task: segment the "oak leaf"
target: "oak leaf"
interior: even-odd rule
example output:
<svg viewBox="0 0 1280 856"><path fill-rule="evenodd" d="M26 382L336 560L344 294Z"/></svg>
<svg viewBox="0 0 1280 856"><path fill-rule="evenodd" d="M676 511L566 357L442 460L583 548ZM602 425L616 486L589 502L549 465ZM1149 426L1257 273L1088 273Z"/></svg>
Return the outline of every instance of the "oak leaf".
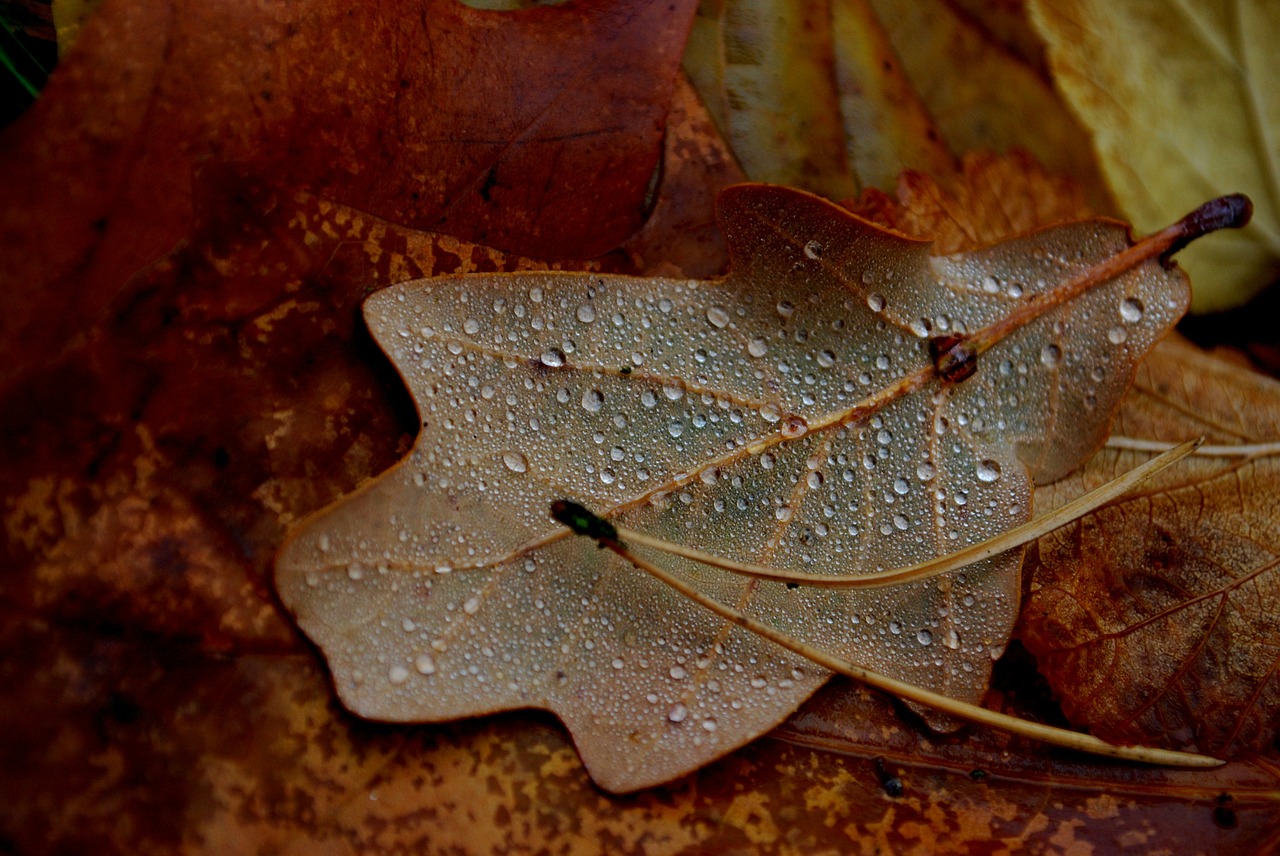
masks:
<svg viewBox="0 0 1280 856"><path fill-rule="evenodd" d="M1029 2L1032 21L1046 40L1056 85L1091 132L1094 146L1109 184L1125 215L1140 229L1153 229L1187 202L1231 190L1248 193L1257 201L1257 213L1250 228L1191 250L1182 260L1195 286L1193 308L1199 311L1221 310L1242 303L1273 281L1280 266L1280 213L1277 208L1280 113L1275 84L1280 75L1274 46L1280 35L1280 6L1266 2L1219 4L1190 0L1172 6L1159 0L1044 2Z"/></svg>
<svg viewBox="0 0 1280 856"><path fill-rule="evenodd" d="M734 263L723 283L596 276L511 276L440 280L382 291L366 303L366 319L410 386L424 426L414 449L397 467L299 528L277 558L280 597L326 653L343 702L365 717L396 720L439 720L520 707L546 707L565 720L594 779L614 791L668 781L757 736L792 711L828 675L699 609L549 521L547 506L563 496L586 502L620 523L732 557L822 573L859 573L908 564L983 539L1030 517L1031 484L1069 473L1097 447L1137 360L1181 313L1186 295L1182 275L1151 260L1062 305L1057 291L1130 245L1124 227L1104 220L1068 225L967 254L929 259L928 244L881 231L814 197L780 188L745 186L722 194L721 215ZM963 700L979 701L1017 610L1019 555L1013 552L938 580L869 593L798 590L679 567L692 584L841 657ZM1050 292L1055 308L1007 333L966 381L940 385L926 346L932 333L982 336Z"/></svg>

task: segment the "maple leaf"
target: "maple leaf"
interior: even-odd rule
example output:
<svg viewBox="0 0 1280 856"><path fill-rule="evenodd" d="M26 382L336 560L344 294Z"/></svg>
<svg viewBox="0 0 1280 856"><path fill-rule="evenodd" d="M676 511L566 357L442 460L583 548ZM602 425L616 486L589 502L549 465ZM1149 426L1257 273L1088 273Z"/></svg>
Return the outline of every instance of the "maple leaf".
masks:
<svg viewBox="0 0 1280 856"><path fill-rule="evenodd" d="M192 171L208 161L237 163L240 170L291 188L303 188L404 226L447 232L527 255L593 257L614 247L642 224L661 145L663 122L694 3L588 2L505 14L474 10L452 0L430 0L425 7L352 10L337 2L278 8L251 2L231 6L154 0L105 8L94 17L36 105L0 136L0 183L7 189L0 213L0 245L7 258L0 280L9 302L0 327L0 377L8 381L27 364L39 364L97 321L134 273L171 250L190 228Z"/></svg>
<svg viewBox="0 0 1280 856"><path fill-rule="evenodd" d="M1130 245L1122 225L1100 221L1063 226L964 255L929 259L928 244L883 232L814 197L780 188L745 186L722 194L721 217L734 262L722 284L600 276L467 278L391 289L369 299L365 317L411 387L424 425L414 450L393 470L303 526L283 548L277 562L277 589L305 631L323 647L345 704L366 717L400 720L446 719L516 707L546 707L565 720L594 778L608 789L629 790L674 778L773 727L827 677L826 673L704 612L555 526L546 515L551 501L569 496L606 511L610 520L728 556L821 573L860 573L910 564L984 539L1030 517L1031 481L1056 478L1079 465L1097 447L1137 360L1181 313L1186 295L1182 277L1151 260L1060 306L1061 292ZM963 700L978 701L1017 612L1019 555L1011 552L942 579L868 593L801 590L730 578L683 564L679 570L693 586L856 663ZM932 332L992 337L999 323L1006 332L967 381L940 386L925 344Z"/></svg>
<svg viewBox="0 0 1280 856"><path fill-rule="evenodd" d="M1056 85L1087 126L1109 185L1124 212L1140 229L1152 228L1188 201L1221 192L1224 187L1249 193L1258 203L1258 215L1246 230L1194 249L1181 260L1195 284L1193 310L1218 310L1241 304L1273 281L1280 262L1280 212L1277 208L1280 122L1275 103L1275 44L1280 35L1280 16L1274 3L1247 3L1223 6L1192 0L1171 6L1157 0L1127 0L1121 3L1031 1L1031 19L1047 42Z"/></svg>

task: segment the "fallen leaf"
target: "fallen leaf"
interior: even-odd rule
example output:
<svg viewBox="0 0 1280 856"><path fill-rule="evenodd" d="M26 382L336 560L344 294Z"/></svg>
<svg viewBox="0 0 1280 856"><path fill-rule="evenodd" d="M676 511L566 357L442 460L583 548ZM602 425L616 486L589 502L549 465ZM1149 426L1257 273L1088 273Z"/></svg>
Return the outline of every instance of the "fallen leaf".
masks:
<svg viewBox="0 0 1280 856"><path fill-rule="evenodd" d="M365 717L400 721L442 720L518 707L547 707L565 721L594 779L609 790L630 790L670 780L749 740L780 721L827 678L826 673L710 616L549 521L548 507L562 496L582 501L622 524L734 558L829 574L901 566L984 539L1028 518L1031 484L1070 472L1099 445L1136 361L1181 313L1185 287L1179 274L1151 261L1010 332L968 381L940 386L925 345L931 331L973 335L1130 245L1124 227L1104 220L1068 225L960 256L929 259L928 244L881 231L814 197L780 188L745 186L722 195L721 217L735 263L723 283L595 276L471 277L384 290L367 302L365 318L410 385L424 426L414 449L398 466L302 526L282 549L276 565L280 597L327 656L343 703ZM1017 610L1019 554L1006 554L947 578L873 592L796 590L679 566L692 584L840 657L963 700L979 701Z"/></svg>
<svg viewBox="0 0 1280 856"><path fill-rule="evenodd" d="M1273 744L1280 693L1274 649L1279 535L1275 530L1280 462L1261 448L1254 456L1189 458L1134 496L1041 539L1026 563L1030 586L1016 634L1037 657L1069 720L1113 742L1156 741L1227 757L1256 752ZM896 201L874 191L866 193L855 210L911 235L939 235L935 246L958 252L1038 225L1085 213L1079 195L1024 156L971 155L964 160L965 178L946 189L919 173L902 176ZM1273 443L1280 437L1280 385L1176 340L1162 343L1140 365L1134 386L1119 410L1114 432L1133 439L1178 441L1202 435L1215 445ZM1106 448L1076 474L1036 489L1036 509L1050 511L1141 462L1147 454ZM1057 199L1057 210L1040 207Z"/></svg>
<svg viewBox="0 0 1280 856"><path fill-rule="evenodd" d="M6 383L25 366L44 362L102 318L130 276L171 250L190 229L192 170L208 161L239 163L262 179L317 193L404 226L448 232L527 255L592 257L615 247L644 221L668 103L694 2L585 2L511 13L481 12L450 0L432 0L422 9L353 10L337 3L276 8L248 2L233 6L154 0L112 5L95 15L35 106L0 136L0 182L6 189L0 216L0 245L7 259L0 278L8 303L0 328L0 363Z"/></svg>
<svg viewBox="0 0 1280 856"><path fill-rule="evenodd" d="M850 196L864 185L889 184L902 168L951 170L951 154L932 131L930 119L899 67L885 36L865 2L812 3L805 0L720 0L699 5L683 64L750 179L797 186L835 199Z"/></svg>
<svg viewBox="0 0 1280 856"><path fill-rule="evenodd" d="M1042 539L1030 568L1030 587L1018 633L1036 657L1069 718L1105 738L1127 742L1157 739L1163 744L1190 746L1222 758L1251 754L1274 745L1280 708L1280 569L1280 459L1261 450L1255 456L1199 457L1186 461L1137 494ZM1133 390L1120 409L1114 431L1123 436L1158 441L1205 435L1211 444L1274 444L1280 436L1280 383L1212 358L1184 342L1167 342L1140 366ZM1149 454L1110 448L1096 455L1080 473L1036 491L1038 507L1052 508Z"/></svg>
<svg viewBox="0 0 1280 856"><path fill-rule="evenodd" d="M1280 264L1280 213L1276 167L1280 126L1275 83L1280 73L1274 46L1280 35L1280 7L1268 1L1223 5L1191 0L1173 6L1154 0L1048 2L1030 0L1032 20L1047 42L1055 83L1088 128L1108 183L1125 214L1141 229L1153 229L1188 202L1227 192L1246 192L1256 201L1256 216L1248 229L1204 243L1181 258L1194 284L1193 310L1209 312L1241 304L1273 281Z"/></svg>

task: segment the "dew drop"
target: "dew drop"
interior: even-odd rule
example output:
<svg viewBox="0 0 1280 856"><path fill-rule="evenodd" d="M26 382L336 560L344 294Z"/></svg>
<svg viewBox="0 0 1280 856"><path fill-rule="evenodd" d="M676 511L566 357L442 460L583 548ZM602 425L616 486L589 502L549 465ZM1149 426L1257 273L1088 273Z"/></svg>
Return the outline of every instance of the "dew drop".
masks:
<svg viewBox="0 0 1280 856"><path fill-rule="evenodd" d="M553 347L542 352L540 356L540 361L544 366L551 367L560 367L565 365L566 361L566 355L559 349Z"/></svg>
<svg viewBox="0 0 1280 856"><path fill-rule="evenodd" d="M1118 326L1109 328L1107 336L1109 341L1113 344L1119 345L1127 341L1128 333L1124 327Z"/></svg>
<svg viewBox="0 0 1280 856"><path fill-rule="evenodd" d="M884 310L886 305L886 301L882 294L873 292L869 294L866 299L868 307L874 312L878 313Z"/></svg>
<svg viewBox="0 0 1280 856"><path fill-rule="evenodd" d="M781 417L781 408L775 403L770 402L762 406L759 410L759 414L766 422L773 423L778 421Z"/></svg>
<svg viewBox="0 0 1280 856"><path fill-rule="evenodd" d="M588 303L583 303L578 306L575 313L578 320L585 324L592 323L596 318L596 312L592 305Z"/></svg>
<svg viewBox="0 0 1280 856"><path fill-rule="evenodd" d="M669 722L678 723L682 722L687 718L688 710L685 705L678 703L669 709L668 716Z"/></svg>
<svg viewBox="0 0 1280 856"><path fill-rule="evenodd" d="M589 389L583 393L581 400L582 407L589 412L595 413L600 411L603 405L604 397L601 391L593 389Z"/></svg>
<svg viewBox="0 0 1280 856"><path fill-rule="evenodd" d="M903 478L899 478L894 481L893 488L898 495L906 495L910 490L910 484Z"/></svg>
<svg viewBox="0 0 1280 856"><path fill-rule="evenodd" d="M1137 323L1142 319L1144 312L1144 307L1141 301L1135 298L1127 298L1120 303L1120 314L1122 319L1128 323Z"/></svg>
<svg viewBox="0 0 1280 856"><path fill-rule="evenodd" d="M1051 368L1056 367L1061 363L1062 353L1060 347L1054 344L1050 344L1043 347L1040 352L1040 360L1043 365Z"/></svg>
<svg viewBox="0 0 1280 856"><path fill-rule="evenodd" d="M666 398L671 401L678 401L684 396L684 388L677 382L670 382L663 385L663 392Z"/></svg>
<svg viewBox="0 0 1280 856"><path fill-rule="evenodd" d="M764 356L767 352L768 348L765 339L758 337L754 337L748 344L747 349L750 356L758 358Z"/></svg>
<svg viewBox="0 0 1280 856"><path fill-rule="evenodd" d="M895 635L899 635L902 630L902 624L898 621L895 620L888 623L889 632Z"/></svg>
<svg viewBox="0 0 1280 856"><path fill-rule="evenodd" d="M933 634L927 629L922 629L917 632L916 638L920 645L927 646L931 644L933 640Z"/></svg>
<svg viewBox="0 0 1280 856"><path fill-rule="evenodd" d="M829 350L824 350L817 356L817 361L819 365L825 368L829 368L835 364L835 355L833 351Z"/></svg>
<svg viewBox="0 0 1280 856"><path fill-rule="evenodd" d="M794 312L794 305L788 301L784 300L778 302L775 307L778 314L784 318L789 318Z"/></svg>
<svg viewBox="0 0 1280 856"><path fill-rule="evenodd" d="M616 476L613 470L608 468L600 470L599 477L601 482L607 485L615 482Z"/></svg>
<svg viewBox="0 0 1280 856"><path fill-rule="evenodd" d="M673 420L667 427L668 433L674 438L680 437L684 431L684 426L682 422L678 420Z"/></svg>
<svg viewBox="0 0 1280 856"><path fill-rule="evenodd" d="M417 656L414 662L414 666L419 673L425 675L430 675L436 673L436 665L433 657L429 653L424 653Z"/></svg>
<svg viewBox="0 0 1280 856"><path fill-rule="evenodd" d="M701 727L708 732L714 732L717 728L717 723L715 719L711 717L707 717L701 721Z"/></svg>
<svg viewBox="0 0 1280 856"><path fill-rule="evenodd" d="M801 437L808 433L808 423L804 418L796 415L792 415L787 418L782 426L781 433L784 437L793 439Z"/></svg>
<svg viewBox="0 0 1280 856"><path fill-rule="evenodd" d="M717 305L708 308L706 315L708 322L713 326L717 328L723 329L729 324L730 318L729 314L725 308Z"/></svg>
<svg viewBox="0 0 1280 856"><path fill-rule="evenodd" d="M389 681L393 684L403 684L409 678L409 673L407 669L400 665L395 665L389 670L388 677Z"/></svg>
<svg viewBox="0 0 1280 856"><path fill-rule="evenodd" d="M985 483L991 483L997 481L1001 475L1001 470L1000 465L995 460L985 459L978 463L976 473L978 480Z"/></svg>
<svg viewBox="0 0 1280 856"><path fill-rule="evenodd" d="M468 318L463 325L464 332L470 335L473 335L479 331L480 327L479 321L473 318Z"/></svg>
<svg viewBox="0 0 1280 856"><path fill-rule="evenodd" d="M814 489L820 488L824 482L824 477L820 471L813 471L808 474L806 481L809 488Z"/></svg>
<svg viewBox="0 0 1280 856"><path fill-rule="evenodd" d="M480 606L480 602L479 598L474 596L465 600L463 607L464 612L468 615L475 615L479 610Z"/></svg>
<svg viewBox="0 0 1280 856"><path fill-rule="evenodd" d="M809 259L816 260L821 257L823 250L823 245L819 242L815 240L810 240L803 246L803 252Z"/></svg>
<svg viewBox="0 0 1280 856"><path fill-rule="evenodd" d="M622 461L625 457L625 450L619 446L614 446L609 452L611 460L618 462Z"/></svg>
<svg viewBox="0 0 1280 856"><path fill-rule="evenodd" d="M527 459L523 454L517 451L508 451L503 454L503 462L507 468L513 472L519 473L523 473L527 471L528 464Z"/></svg>
<svg viewBox="0 0 1280 856"><path fill-rule="evenodd" d="M936 474L936 469L930 462L923 462L917 466L916 473L919 480L923 482L927 482L934 478Z"/></svg>

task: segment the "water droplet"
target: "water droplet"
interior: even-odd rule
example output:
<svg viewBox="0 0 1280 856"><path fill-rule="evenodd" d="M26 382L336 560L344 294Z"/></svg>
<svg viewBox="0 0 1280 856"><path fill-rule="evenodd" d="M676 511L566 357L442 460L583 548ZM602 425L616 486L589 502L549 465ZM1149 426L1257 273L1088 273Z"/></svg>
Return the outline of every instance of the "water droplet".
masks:
<svg viewBox="0 0 1280 856"><path fill-rule="evenodd" d="M429 675L436 673L436 665L433 657L429 653L424 653L417 656L414 663L416 669L420 674Z"/></svg>
<svg viewBox="0 0 1280 856"><path fill-rule="evenodd" d="M775 509L775 518L780 522L785 522L790 521L793 515L793 510L788 506L782 506Z"/></svg>
<svg viewBox="0 0 1280 856"><path fill-rule="evenodd" d="M868 295L866 299L868 307L874 312L878 313L884 310L886 303L885 297L878 293L873 292Z"/></svg>
<svg viewBox="0 0 1280 856"><path fill-rule="evenodd" d="M1054 344L1043 346L1040 353L1040 360L1043 365L1051 368L1056 367L1061 363L1062 353L1060 347Z"/></svg>
<svg viewBox="0 0 1280 856"><path fill-rule="evenodd" d="M593 389L589 389L582 394L581 403L582 407L589 412L593 413L598 412L602 409L604 397L601 391Z"/></svg>
<svg viewBox="0 0 1280 856"><path fill-rule="evenodd" d="M771 402L762 406L759 410L759 414L766 422L773 423L778 421L781 417L781 408L776 404Z"/></svg>
<svg viewBox="0 0 1280 856"><path fill-rule="evenodd" d="M480 325L479 321L473 318L468 318L463 325L464 332L470 335L477 333L480 329Z"/></svg>
<svg viewBox="0 0 1280 856"><path fill-rule="evenodd" d="M933 640L933 634L927 629L922 629L918 631L916 638L920 645L927 646L931 644Z"/></svg>
<svg viewBox="0 0 1280 856"><path fill-rule="evenodd" d="M898 621L894 620L889 622L888 626L889 632L895 635L899 635L902 630L902 624Z"/></svg>
<svg viewBox="0 0 1280 856"><path fill-rule="evenodd" d="M781 434L785 437L794 439L804 436L808 431L808 426L807 422L804 418L797 415L792 415L787 418L782 427Z"/></svg>
<svg viewBox="0 0 1280 856"><path fill-rule="evenodd" d="M1000 290L1000 285L998 280L994 276L986 275L982 281L982 290L989 294L997 294Z"/></svg>
<svg viewBox="0 0 1280 856"><path fill-rule="evenodd" d="M765 452L760 457L760 463L762 468L767 470L773 468L775 463L775 458L771 453Z"/></svg>
<svg viewBox="0 0 1280 856"><path fill-rule="evenodd" d="M949 629L945 637L944 643L948 649L955 650L959 648L960 640L958 632L954 629ZM970 597L970 603L973 601Z"/></svg>
<svg viewBox="0 0 1280 856"><path fill-rule="evenodd" d="M688 676L686 671L681 665L675 665L668 671L673 680L682 680Z"/></svg>
<svg viewBox="0 0 1280 856"><path fill-rule="evenodd" d="M592 323L596 318L596 313L594 307L588 303L583 303L578 306L575 313L578 320L585 324Z"/></svg>
<svg viewBox="0 0 1280 856"><path fill-rule="evenodd" d="M1107 338L1113 344L1119 345L1127 341L1128 333L1124 327L1118 326L1114 326L1108 330Z"/></svg>
<svg viewBox="0 0 1280 856"><path fill-rule="evenodd" d="M715 719L711 717L707 717L701 721L701 727L708 732L714 732L717 728L717 723Z"/></svg>
<svg viewBox="0 0 1280 856"><path fill-rule="evenodd" d="M877 433L876 438L878 444L885 446L892 444L893 437L892 433L886 429L882 429Z"/></svg>
<svg viewBox="0 0 1280 856"><path fill-rule="evenodd" d="M978 463L976 473L978 480L982 482L989 483L997 481L1001 475L1001 470L1000 465L995 460L985 459Z"/></svg>
<svg viewBox="0 0 1280 856"><path fill-rule="evenodd" d="M910 484L903 478L899 478L894 481L893 488L896 494L905 495L910 492Z"/></svg>
<svg viewBox="0 0 1280 856"><path fill-rule="evenodd" d="M717 305L708 308L706 315L708 322L717 328L724 328L729 324L730 318L729 314L725 308Z"/></svg>
<svg viewBox="0 0 1280 856"><path fill-rule="evenodd" d="M678 401L684 396L684 390L679 382L669 382L664 384L663 388L663 392L666 398L671 401Z"/></svg>
<svg viewBox="0 0 1280 856"><path fill-rule="evenodd" d="M599 474L599 477L602 483L606 484L612 484L616 480L616 476L613 470L605 467Z"/></svg>
<svg viewBox="0 0 1280 856"><path fill-rule="evenodd" d="M402 684L409 678L409 673L407 669L400 665L395 665L390 668L388 675L389 681L393 684Z"/></svg>
<svg viewBox="0 0 1280 856"><path fill-rule="evenodd" d="M1120 303L1120 314L1122 319L1128 323L1136 323L1142 319L1144 311L1144 307L1141 301L1135 298L1127 298Z"/></svg>
<svg viewBox="0 0 1280 856"><path fill-rule="evenodd" d="M804 254L810 259L816 260L821 257L823 250L823 245L819 242L815 240L810 240L804 245L803 250Z"/></svg>
<svg viewBox="0 0 1280 856"><path fill-rule="evenodd" d="M759 337L755 337L748 342L747 350L750 355L757 358L762 357L767 353L768 348L765 339Z"/></svg>
<svg viewBox="0 0 1280 856"><path fill-rule="evenodd" d="M542 352L540 356L540 361L544 366L551 367L560 367L565 365L566 359L564 352L556 348L551 348Z"/></svg>
<svg viewBox="0 0 1280 856"><path fill-rule="evenodd" d="M814 489L820 488L824 482L824 477L820 471L814 471L809 473L806 480L809 488Z"/></svg>
<svg viewBox="0 0 1280 856"><path fill-rule="evenodd" d="M674 438L680 437L684 431L684 426L682 422L678 420L673 420L667 427L668 433Z"/></svg>
<svg viewBox="0 0 1280 856"><path fill-rule="evenodd" d="M750 681L750 685L756 689L763 689L767 684L766 679L760 676L755 676Z"/></svg>
<svg viewBox="0 0 1280 856"><path fill-rule="evenodd" d="M916 473L919 480L923 482L927 482L934 478L936 474L936 469L930 462L923 462L917 466Z"/></svg>
<svg viewBox="0 0 1280 856"><path fill-rule="evenodd" d="M518 473L523 473L527 471L528 462L526 457L521 453L517 451L508 451L503 454L503 462L509 470Z"/></svg>
<svg viewBox="0 0 1280 856"><path fill-rule="evenodd" d="M611 460L618 462L622 461L625 456L625 450L619 446L614 446L609 452Z"/></svg>
<svg viewBox="0 0 1280 856"><path fill-rule="evenodd" d="M682 722L687 718L688 710L684 704L677 703L668 711L668 718L671 722L676 723Z"/></svg>
<svg viewBox="0 0 1280 856"><path fill-rule="evenodd" d="M473 615L477 613L480 607L480 602L479 598L474 596L465 600L463 607L464 612L468 615Z"/></svg>
<svg viewBox="0 0 1280 856"><path fill-rule="evenodd" d="M835 364L835 355L833 351L829 350L824 350L817 356L817 361L819 365L825 368L829 368Z"/></svg>
<svg viewBox="0 0 1280 856"><path fill-rule="evenodd" d="M775 307L778 314L784 318L789 318L794 312L794 307L791 302L784 300L778 302Z"/></svg>

